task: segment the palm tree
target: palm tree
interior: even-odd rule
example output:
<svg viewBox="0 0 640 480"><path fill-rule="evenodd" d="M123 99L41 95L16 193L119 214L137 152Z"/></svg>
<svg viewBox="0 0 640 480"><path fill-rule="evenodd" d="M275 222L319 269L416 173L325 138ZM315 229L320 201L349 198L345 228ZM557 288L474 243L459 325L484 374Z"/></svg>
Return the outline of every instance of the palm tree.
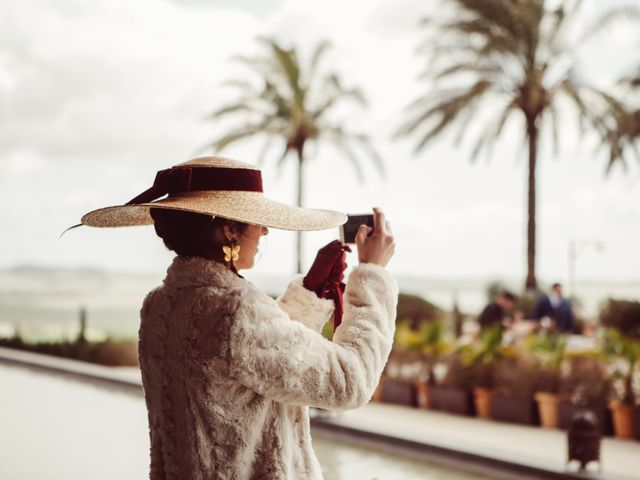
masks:
<svg viewBox="0 0 640 480"><path fill-rule="evenodd" d="M352 131L335 121L332 115L335 109L349 99L364 107L367 102L358 88L346 88L338 75L332 72L319 74L319 66L330 44L325 41L316 46L308 63L302 65L295 48L285 48L271 38L258 38L265 50L262 55L254 57L237 56L233 58L250 69L250 77L225 82L239 91L239 95L233 102L218 109L211 116L212 120L234 116L242 122L210 144L218 152L230 144L260 135L266 139L260 160L261 164L274 139L281 144L277 169L281 169L290 154L294 154L297 161L297 206L303 206L303 167L307 158L308 145L315 143L330 143L339 150L355 169L358 178L362 181L364 177L360 161L354 150L359 149L372 159L379 171L384 172L381 158L371 145L369 137L362 133ZM301 232L297 234L297 272L302 272L302 243Z"/></svg>
<svg viewBox="0 0 640 480"><path fill-rule="evenodd" d="M408 119L398 131L398 135L417 135L416 153L432 140L455 125L459 126L458 138L462 138L475 114L480 111L492 117L488 123L482 118L483 127L471 155L474 160L483 148L490 154L491 148L500 137L508 120L515 114L523 125L528 150L527 275L525 285L528 291L537 290L535 265L536 253L536 174L539 140L543 126L552 127L554 148L557 153L561 110L568 104L573 105L577 113L580 133L584 134L587 129L596 131L605 142L611 139L616 117L623 111L622 105L610 94L584 81L577 73L574 53L576 48L592 38L607 25L623 16L637 16L636 10L630 7L610 12L572 41L571 32L581 5L581 0L565 0L553 10L545 0L448 0L453 15L440 21L426 18L422 23L434 36L428 38L431 56L425 76L433 82L432 89L408 106ZM621 160L618 150L612 149L611 164ZM491 102L491 109L481 108Z"/></svg>
<svg viewBox="0 0 640 480"><path fill-rule="evenodd" d="M609 149L609 161L608 170L616 163L621 163L626 167L626 161L629 156L635 156L636 159L640 159L640 150L638 146L640 143L640 100L640 71L636 74L622 79L618 82L621 89L621 96L625 98L635 97L635 102L625 103L620 110L617 111L615 117L615 123L612 128L604 131L602 137L602 144ZM616 162L616 158L624 160L623 162Z"/></svg>

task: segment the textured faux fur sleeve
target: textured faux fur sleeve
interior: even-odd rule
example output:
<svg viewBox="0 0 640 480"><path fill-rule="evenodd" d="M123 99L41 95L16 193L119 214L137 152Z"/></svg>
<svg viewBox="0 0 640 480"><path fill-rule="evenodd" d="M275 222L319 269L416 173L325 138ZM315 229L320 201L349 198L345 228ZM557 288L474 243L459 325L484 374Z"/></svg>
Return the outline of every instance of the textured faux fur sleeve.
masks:
<svg viewBox="0 0 640 480"><path fill-rule="evenodd" d="M297 275L291 282L281 297L277 299L279 305L289 316L293 320L297 321L318 332L320 331L322 327L334 310L334 304L333 300L320 298L313 292L307 289L303 285L303 275Z"/></svg>
<svg viewBox="0 0 640 480"><path fill-rule="evenodd" d="M241 301L233 328L230 352L231 356L231 374L242 384L261 395L283 403L314 406L329 409L345 409L356 408L369 402L391 349L394 331L398 289L395 279L379 265L361 264L351 273L345 292L345 312L342 323L335 333L333 343L297 322L293 322L275 300L253 289Z"/></svg>

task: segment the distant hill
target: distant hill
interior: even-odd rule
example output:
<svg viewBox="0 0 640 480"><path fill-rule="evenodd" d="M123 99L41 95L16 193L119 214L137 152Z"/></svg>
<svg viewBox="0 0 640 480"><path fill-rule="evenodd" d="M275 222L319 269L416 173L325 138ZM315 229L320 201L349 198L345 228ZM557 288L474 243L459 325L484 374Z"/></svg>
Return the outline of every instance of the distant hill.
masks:
<svg viewBox="0 0 640 480"><path fill-rule="evenodd" d="M138 309L147 291L160 284L165 274L164 270L156 274L118 272L88 267L54 267L35 265L19 265L0 270L0 304L35 304L52 307L75 308L81 304L96 308L116 308ZM420 296L445 309L450 309L456 299L462 311L477 313L487 301L486 292L487 284L496 279L470 278L448 278L398 274L397 278L402 292ZM579 286L579 298L587 315L595 315L600 302L610 296L619 298L640 299L640 281L610 283L589 281L582 281ZM283 291L293 275L260 275L247 271L242 274L270 295L277 295ZM505 285L518 292L521 283L521 279L498 279Z"/></svg>

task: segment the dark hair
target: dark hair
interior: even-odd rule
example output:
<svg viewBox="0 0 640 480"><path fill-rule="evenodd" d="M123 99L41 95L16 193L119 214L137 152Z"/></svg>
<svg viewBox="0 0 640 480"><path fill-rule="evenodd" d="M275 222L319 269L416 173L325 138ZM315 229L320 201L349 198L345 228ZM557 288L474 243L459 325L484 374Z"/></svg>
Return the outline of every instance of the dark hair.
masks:
<svg viewBox="0 0 640 480"><path fill-rule="evenodd" d="M552 289L555 289L559 287L562 287L562 284L556 282L556 284L555 282L552 286Z"/></svg>
<svg viewBox="0 0 640 480"><path fill-rule="evenodd" d="M514 303L516 303L518 299L516 295L511 292L507 290L505 290L501 292L501 296L505 299Z"/></svg>
<svg viewBox="0 0 640 480"><path fill-rule="evenodd" d="M154 221L154 226L156 233L163 241L166 247L180 256L201 257L222 262L223 258L222 246L226 244L224 240L223 229L224 225L228 225L239 234L243 234L247 228L248 224L210 215L174 209L150 208L150 214Z"/></svg>

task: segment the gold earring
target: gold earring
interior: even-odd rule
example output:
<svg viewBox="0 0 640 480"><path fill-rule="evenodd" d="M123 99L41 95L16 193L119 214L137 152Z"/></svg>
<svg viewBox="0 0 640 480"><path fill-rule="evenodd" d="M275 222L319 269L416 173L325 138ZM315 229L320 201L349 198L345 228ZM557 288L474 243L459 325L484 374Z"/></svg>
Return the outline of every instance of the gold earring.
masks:
<svg viewBox="0 0 640 480"><path fill-rule="evenodd" d="M234 263L238 261L239 259L240 246L235 239L231 239L231 246L223 246L224 258L225 262L227 262L230 268L234 268Z"/></svg>

